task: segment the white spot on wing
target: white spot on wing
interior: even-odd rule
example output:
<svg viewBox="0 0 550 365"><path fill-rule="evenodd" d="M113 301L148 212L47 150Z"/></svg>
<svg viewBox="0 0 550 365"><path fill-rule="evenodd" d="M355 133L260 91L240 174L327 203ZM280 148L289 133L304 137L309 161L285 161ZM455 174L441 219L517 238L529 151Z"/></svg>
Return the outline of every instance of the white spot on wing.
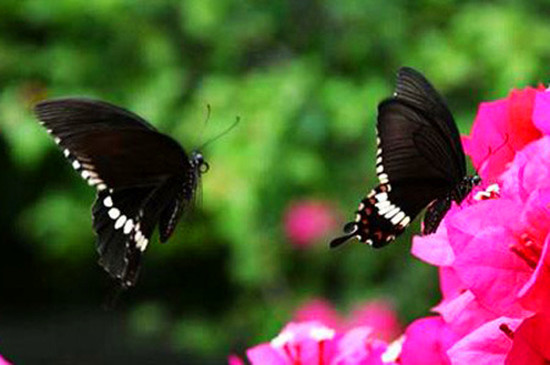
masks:
<svg viewBox="0 0 550 365"><path fill-rule="evenodd" d="M63 153L65 157L69 157L70 153L71 152L67 149L64 149Z"/></svg>
<svg viewBox="0 0 550 365"><path fill-rule="evenodd" d="M388 194L386 192L382 192L380 193L375 196L376 198L379 202L386 201L388 198Z"/></svg>
<svg viewBox="0 0 550 365"><path fill-rule="evenodd" d="M147 240L144 236L141 240L141 242L139 242L137 246L142 252L145 251L148 244L148 238Z"/></svg>
<svg viewBox="0 0 550 365"><path fill-rule="evenodd" d="M114 227L115 229L119 229L120 228L125 224L127 219L125 215L121 215L116 221Z"/></svg>
<svg viewBox="0 0 550 365"><path fill-rule="evenodd" d="M133 227L133 223L132 219L129 219L124 226L124 230L123 228L124 234L128 234L132 231Z"/></svg>
<svg viewBox="0 0 550 365"><path fill-rule="evenodd" d="M114 220L118 218L120 214L120 210L116 208L111 208L108 212L109 217Z"/></svg>
<svg viewBox="0 0 550 365"><path fill-rule="evenodd" d="M88 184L92 186L103 182L101 179L96 178L92 178L88 180Z"/></svg>
<svg viewBox="0 0 550 365"><path fill-rule="evenodd" d="M407 216L401 221L400 225L403 227L407 226L410 222L411 218Z"/></svg>
<svg viewBox="0 0 550 365"><path fill-rule="evenodd" d="M388 200L384 200L377 203L374 205L380 210L386 208L390 206L390 202Z"/></svg>
<svg viewBox="0 0 550 365"><path fill-rule="evenodd" d="M389 201L385 201L388 203L388 205L384 206L383 208L379 208L379 213L380 215L384 215L390 211L391 210L395 208L396 207L392 204L389 204L389 203Z"/></svg>
<svg viewBox="0 0 550 365"><path fill-rule="evenodd" d="M391 218L399 212L400 212L400 208L396 207L384 215L384 218L389 219Z"/></svg>
<svg viewBox="0 0 550 365"><path fill-rule="evenodd" d="M76 170L78 170L81 166L81 165L78 160L74 160L72 163L73 168Z"/></svg>
<svg viewBox="0 0 550 365"><path fill-rule="evenodd" d="M103 201L103 205L108 208L112 207L113 206L113 202L111 196L107 196Z"/></svg>
<svg viewBox="0 0 550 365"><path fill-rule="evenodd" d="M391 220L391 222L393 225L397 225L405 216L405 213L402 211L399 212L399 213L394 216Z"/></svg>

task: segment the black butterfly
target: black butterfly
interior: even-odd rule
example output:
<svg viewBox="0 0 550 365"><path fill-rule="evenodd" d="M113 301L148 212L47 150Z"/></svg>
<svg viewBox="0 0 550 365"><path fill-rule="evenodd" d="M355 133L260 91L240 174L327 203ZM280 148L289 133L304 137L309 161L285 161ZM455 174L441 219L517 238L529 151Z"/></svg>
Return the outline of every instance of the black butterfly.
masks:
<svg viewBox="0 0 550 365"><path fill-rule="evenodd" d="M347 223L344 228L345 235L335 239L330 243L331 247L339 246L353 237L378 248L386 245L402 233L411 221L427 206L424 222L423 234L434 233L453 201L460 203L480 180L479 176L466 176L466 162L458 130L451 113L440 95L421 73L411 68L403 67L398 72L396 89L393 95L378 105L376 171L380 184L367 195L361 202L356 213L355 221Z"/></svg>
<svg viewBox="0 0 550 365"><path fill-rule="evenodd" d="M182 213L191 204L201 175L209 169L200 152L192 151L190 158L175 140L157 131L153 126L137 115L111 104L100 101L76 98L43 101L33 108L40 122L54 138L73 167L89 184L97 189L97 197L92 209L93 228L97 235L97 249L100 256L99 263L110 275L120 281L123 288L135 285L140 266L141 257L148 244L155 226L159 227L160 239L163 243L171 236Z"/></svg>

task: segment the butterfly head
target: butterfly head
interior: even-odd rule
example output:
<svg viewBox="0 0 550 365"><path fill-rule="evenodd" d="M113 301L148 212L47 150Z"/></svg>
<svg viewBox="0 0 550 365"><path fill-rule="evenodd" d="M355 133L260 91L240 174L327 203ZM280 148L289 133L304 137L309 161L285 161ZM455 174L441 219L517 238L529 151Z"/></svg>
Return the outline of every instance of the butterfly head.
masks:
<svg viewBox="0 0 550 365"><path fill-rule="evenodd" d="M453 191L451 191L450 196L458 203L462 202L467 195L472 191L473 187L479 185L481 182L481 178L478 174L473 176L465 176L461 182L457 184Z"/></svg>
<svg viewBox="0 0 550 365"><path fill-rule="evenodd" d="M202 173L206 173L209 169L209 165L204 159L203 154L198 151L193 151L191 157L191 162L194 168L202 174Z"/></svg>

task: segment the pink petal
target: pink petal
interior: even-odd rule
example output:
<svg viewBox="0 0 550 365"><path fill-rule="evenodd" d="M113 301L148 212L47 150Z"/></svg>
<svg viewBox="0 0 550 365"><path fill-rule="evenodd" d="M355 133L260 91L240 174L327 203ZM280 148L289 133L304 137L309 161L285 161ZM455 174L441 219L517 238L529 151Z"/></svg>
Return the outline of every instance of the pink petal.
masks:
<svg viewBox="0 0 550 365"><path fill-rule="evenodd" d="M544 312L550 315L550 234L545 241L541 257L534 272L524 286L518 293L522 304L525 308L537 312Z"/></svg>
<svg viewBox="0 0 550 365"><path fill-rule="evenodd" d="M550 134L550 92L540 92L536 95L532 119L535 125L539 130L545 134Z"/></svg>
<svg viewBox="0 0 550 365"><path fill-rule="evenodd" d="M314 299L305 303L296 310L294 317L294 321L298 322L315 321L321 322L326 326L333 328L337 328L341 327L343 321L340 317L339 313L335 310L329 302L323 299Z"/></svg>
<svg viewBox="0 0 550 365"><path fill-rule="evenodd" d="M513 89L509 96L509 117L507 125L507 130L509 134L509 143L514 150L517 151L521 150L527 144L541 137L541 133L535 126L533 122L533 114L536 95L540 93L536 88L528 87L521 90Z"/></svg>
<svg viewBox="0 0 550 365"><path fill-rule="evenodd" d="M483 306L489 308L497 314L523 318L531 313L522 308L516 297L522 286L529 280L532 270L527 264L510 251L510 246L515 243L515 239L511 231L503 227L488 227L481 231L464 247L462 252L457 256L454 267L457 274L465 285L469 288Z"/></svg>
<svg viewBox="0 0 550 365"><path fill-rule="evenodd" d="M292 365L292 363L280 352L275 349L269 344L261 344L251 348L246 351L247 356L252 365Z"/></svg>
<svg viewBox="0 0 550 365"><path fill-rule="evenodd" d="M242 359L235 355L230 355L228 358L228 365L245 365L244 361ZM1 361L0 364L1 365L2 365Z"/></svg>
<svg viewBox="0 0 550 365"><path fill-rule="evenodd" d="M471 332L483 324L497 317L494 313L479 304L479 303L471 291L466 291L457 297L451 300L446 300L437 305L433 310L440 314L452 331L461 337Z"/></svg>
<svg viewBox="0 0 550 365"><path fill-rule="evenodd" d="M550 320L547 316L541 315L536 315L524 321L517 329L514 334L514 342L506 360L506 364L513 365L529 365L540 364L542 365L550 363Z"/></svg>
<svg viewBox="0 0 550 365"><path fill-rule="evenodd" d="M446 350L457 340L457 336L448 329L443 320L439 317L427 317L415 321L405 330L405 337L400 358L402 365L421 365L428 364L432 365L445 364L450 364L449 360L446 354Z"/></svg>
<svg viewBox="0 0 550 365"><path fill-rule="evenodd" d="M380 359L381 355L385 350L387 346L386 344L373 338L372 328L366 327L357 327L345 333L338 343L337 354L331 364L334 365L361 365L382 364ZM372 362L377 360L379 362Z"/></svg>
<svg viewBox="0 0 550 365"><path fill-rule="evenodd" d="M292 203L287 208L284 217L284 222L285 232L289 241L297 247L305 248L322 238L336 227L336 221L333 207L329 203L318 200L303 200Z"/></svg>
<svg viewBox="0 0 550 365"><path fill-rule="evenodd" d="M11 363L7 361L4 357L3 358L1 354L0 356L0 365L11 365Z"/></svg>
<svg viewBox="0 0 550 365"><path fill-rule="evenodd" d="M522 233L528 234L529 238L540 243L544 242L550 229L550 189L546 188L540 188L530 193L526 202L524 202L524 208L519 220Z"/></svg>
<svg viewBox="0 0 550 365"><path fill-rule="evenodd" d="M502 193L511 196L519 195L522 200L526 200L531 193L537 189L546 187L550 187L550 137L546 136L529 144L523 149L517 153L508 170L501 176L502 184Z"/></svg>
<svg viewBox="0 0 550 365"><path fill-rule="evenodd" d="M541 137L541 133L533 123L533 114L535 102L535 97L543 90L529 87L522 90L513 90L506 99L481 104L472 129L471 137L464 137L464 147L467 154L472 157L474 165L484 180L495 180L507 168L507 164L514 158L515 153L531 142Z"/></svg>
<svg viewBox="0 0 550 365"><path fill-rule="evenodd" d="M474 122L470 136L462 138L465 151L471 158L476 169L482 178L490 180L494 179L500 175L505 168L506 163L513 158L514 152L506 148L498 148L504 144L506 139L507 121L509 116L508 111L508 100L499 100L497 101L480 103L477 115Z"/></svg>
<svg viewBox="0 0 550 365"><path fill-rule="evenodd" d="M518 326L521 321L504 317L501 317L483 325L473 332L464 337L448 350L447 353L453 364L464 364L487 365L502 364L508 352L512 346L512 341L500 328L501 325L506 325L512 331Z"/></svg>
<svg viewBox="0 0 550 365"><path fill-rule="evenodd" d="M350 329L356 327L368 327L372 329L373 334L376 338L381 340L390 341L397 337L401 332L401 326L393 306L390 302L382 300L375 300L357 305L351 313L350 318L346 327Z"/></svg>
<svg viewBox="0 0 550 365"><path fill-rule="evenodd" d="M430 264L437 266L450 266L455 259L453 250L449 243L445 222L442 222L434 234L423 236L413 236L413 243L411 253L420 259Z"/></svg>
<svg viewBox="0 0 550 365"><path fill-rule="evenodd" d="M461 254L465 246L469 245L470 241L480 233L489 227L496 226L502 226L507 227L511 226L517 222L518 215L522 208L522 205L515 201L501 198L481 201L476 204L462 208L457 208L461 210L450 217L446 221L448 237L456 257Z"/></svg>
<svg viewBox="0 0 550 365"><path fill-rule="evenodd" d="M449 300L455 298L468 289L462 282L452 267L439 267L439 275L440 287L444 300Z"/></svg>

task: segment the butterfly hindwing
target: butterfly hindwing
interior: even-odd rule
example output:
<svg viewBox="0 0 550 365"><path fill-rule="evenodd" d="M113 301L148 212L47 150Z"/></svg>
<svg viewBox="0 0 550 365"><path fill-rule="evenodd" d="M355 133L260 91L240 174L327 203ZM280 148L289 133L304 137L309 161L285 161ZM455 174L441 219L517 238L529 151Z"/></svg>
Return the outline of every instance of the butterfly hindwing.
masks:
<svg viewBox="0 0 550 365"><path fill-rule="evenodd" d="M141 254L146 248L161 214L164 210L172 206L173 199L181 187L181 182L173 177L154 187L142 187L119 189L112 192L103 191L99 193L93 208L93 226L98 236L97 243L97 248L100 255L100 264L113 276L126 286L132 286L135 282L138 272Z"/></svg>

